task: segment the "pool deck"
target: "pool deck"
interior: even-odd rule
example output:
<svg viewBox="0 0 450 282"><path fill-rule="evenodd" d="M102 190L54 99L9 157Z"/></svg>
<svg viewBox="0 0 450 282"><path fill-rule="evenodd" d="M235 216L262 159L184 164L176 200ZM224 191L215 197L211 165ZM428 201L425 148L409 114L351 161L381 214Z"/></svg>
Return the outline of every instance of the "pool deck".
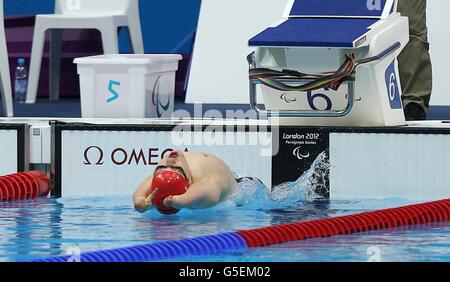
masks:
<svg viewBox="0 0 450 282"><path fill-rule="evenodd" d="M31 117L70 118L81 118L81 107L79 99L65 99L57 101L50 101L47 99L39 99L36 104L29 105L29 104L14 104L15 116L19 118ZM225 115L227 110L241 110L246 111L250 110L250 105L238 104L234 105L230 104L202 104L202 109L203 113L210 110L216 110ZM428 116L428 120L450 120L450 106L431 106ZM178 100L175 105L175 110L186 110L192 114L195 110L195 104L185 104L184 101ZM3 109L0 106L0 117L3 113Z"/></svg>

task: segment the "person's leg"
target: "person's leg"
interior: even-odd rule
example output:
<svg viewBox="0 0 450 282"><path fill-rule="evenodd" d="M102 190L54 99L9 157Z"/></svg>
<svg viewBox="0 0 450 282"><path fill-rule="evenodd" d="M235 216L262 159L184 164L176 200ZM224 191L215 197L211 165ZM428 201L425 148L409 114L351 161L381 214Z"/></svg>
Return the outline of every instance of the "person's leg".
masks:
<svg viewBox="0 0 450 282"><path fill-rule="evenodd" d="M403 102L405 110L405 115L408 120L417 120L426 119L426 114L428 110L432 89L432 69L431 58L429 53L428 32L426 22L426 10L427 0L399 0L398 11L404 16L409 17L410 29L410 41L398 58L400 71L400 76L403 92Z"/></svg>

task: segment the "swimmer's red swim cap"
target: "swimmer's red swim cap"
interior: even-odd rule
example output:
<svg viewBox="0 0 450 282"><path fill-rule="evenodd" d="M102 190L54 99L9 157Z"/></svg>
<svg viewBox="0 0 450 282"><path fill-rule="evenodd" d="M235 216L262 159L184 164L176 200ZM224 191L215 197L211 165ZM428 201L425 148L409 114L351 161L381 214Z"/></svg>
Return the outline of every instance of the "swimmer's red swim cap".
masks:
<svg viewBox="0 0 450 282"><path fill-rule="evenodd" d="M175 214L179 212L179 210L172 208L166 207L163 202L167 197L172 196L176 196L184 194L188 189L190 185L188 181L184 178L182 174L173 171L165 170L155 174L152 181L152 185L150 191L150 195L156 188L158 191L152 202L153 205L155 205L158 211L163 214Z"/></svg>

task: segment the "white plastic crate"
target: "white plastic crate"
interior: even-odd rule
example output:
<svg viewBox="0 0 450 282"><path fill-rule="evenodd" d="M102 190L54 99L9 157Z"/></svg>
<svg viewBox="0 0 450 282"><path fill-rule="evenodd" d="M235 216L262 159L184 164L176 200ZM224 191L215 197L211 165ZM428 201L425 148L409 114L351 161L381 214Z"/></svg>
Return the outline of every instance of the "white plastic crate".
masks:
<svg viewBox="0 0 450 282"><path fill-rule="evenodd" d="M150 54L146 55L106 55L78 58L73 61L78 65L78 73L80 77L82 118L170 118L174 112L175 86L175 78L181 56L176 54Z"/></svg>

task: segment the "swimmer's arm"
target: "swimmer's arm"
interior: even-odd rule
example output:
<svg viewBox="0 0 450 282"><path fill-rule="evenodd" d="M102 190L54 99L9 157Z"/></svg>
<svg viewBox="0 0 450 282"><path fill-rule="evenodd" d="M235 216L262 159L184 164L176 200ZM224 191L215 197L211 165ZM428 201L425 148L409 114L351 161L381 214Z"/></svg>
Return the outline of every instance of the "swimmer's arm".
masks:
<svg viewBox="0 0 450 282"><path fill-rule="evenodd" d="M188 208L189 209L204 209L209 208L219 203L221 197L222 183L213 181L204 181L197 183L191 185L191 186L185 194L178 196L174 196L166 198L164 202L164 205L178 209Z"/></svg>
<svg viewBox="0 0 450 282"><path fill-rule="evenodd" d="M151 201L156 193L152 193L151 195L147 196L152 183L153 175L153 174L148 177L142 182L134 193L133 196L133 200L134 206L136 210L142 213L146 212L151 206Z"/></svg>

